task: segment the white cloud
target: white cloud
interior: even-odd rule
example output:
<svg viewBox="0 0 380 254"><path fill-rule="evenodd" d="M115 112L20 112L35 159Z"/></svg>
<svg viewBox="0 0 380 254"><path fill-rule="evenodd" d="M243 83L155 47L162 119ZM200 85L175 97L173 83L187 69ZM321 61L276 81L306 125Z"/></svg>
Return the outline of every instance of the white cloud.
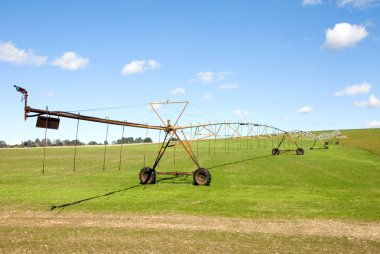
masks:
<svg viewBox="0 0 380 254"><path fill-rule="evenodd" d="M214 83L214 82L223 80L227 75L231 75L233 73L229 71L223 72L219 72L205 71L201 71L196 74L196 78L195 80L193 79L192 81L196 81L204 83Z"/></svg>
<svg viewBox="0 0 380 254"><path fill-rule="evenodd" d="M303 0L302 3L303 6L309 5L313 5L322 4L322 0Z"/></svg>
<svg viewBox="0 0 380 254"><path fill-rule="evenodd" d="M212 100L213 98L213 96L211 94L207 93L205 94L204 94L202 98L205 100Z"/></svg>
<svg viewBox="0 0 380 254"><path fill-rule="evenodd" d="M160 68L161 64L154 60L135 60L125 65L122 70L122 75L125 75L138 74L148 70L152 70Z"/></svg>
<svg viewBox="0 0 380 254"><path fill-rule="evenodd" d="M244 111L237 109L239 110L234 110L233 113L235 115L242 118L247 118L249 113L249 111Z"/></svg>
<svg viewBox="0 0 380 254"><path fill-rule="evenodd" d="M309 106L305 106L301 108L297 111L300 113L310 113L314 111L313 107Z"/></svg>
<svg viewBox="0 0 380 254"><path fill-rule="evenodd" d="M89 63L89 59L88 58L84 58L76 54L75 52L69 51L70 52L66 52L60 57L55 59L52 64L53 65L61 67L63 69L72 70L76 70L81 68L85 68L88 64Z"/></svg>
<svg viewBox="0 0 380 254"><path fill-rule="evenodd" d="M179 87L174 89L169 93L173 95L186 94L186 92L184 88Z"/></svg>
<svg viewBox="0 0 380 254"><path fill-rule="evenodd" d="M363 83L359 84L357 84L347 87L344 89L340 91L334 93L334 97L338 97L346 95L351 95L364 94L368 93L371 89L372 85L365 81Z"/></svg>
<svg viewBox="0 0 380 254"><path fill-rule="evenodd" d="M364 107L371 108L380 107L380 101L379 99L374 96L376 95L370 95L368 101L356 101L354 102L354 106L359 107Z"/></svg>
<svg viewBox="0 0 380 254"><path fill-rule="evenodd" d="M377 6L380 4L380 0L338 0L337 4L338 4L339 7L351 7L351 6L355 8L364 9Z"/></svg>
<svg viewBox="0 0 380 254"><path fill-rule="evenodd" d="M40 66L46 63L47 56L41 56L35 55L33 51L32 50L28 50L26 51L22 49L18 49L11 41L9 41L5 43L1 41L0 42L0 60L3 61L11 63L20 65L24 64L27 65Z"/></svg>
<svg viewBox="0 0 380 254"><path fill-rule="evenodd" d="M366 121L364 125L366 129L367 128L380 128L380 121L379 121L373 120L375 121Z"/></svg>
<svg viewBox="0 0 380 254"><path fill-rule="evenodd" d="M160 68L161 64L157 62L154 60L147 60L147 63L148 69L156 69Z"/></svg>
<svg viewBox="0 0 380 254"><path fill-rule="evenodd" d="M349 47L353 47L362 40L368 36L368 32L367 32L365 27L360 25L352 25L348 23L340 23L331 28L327 29L326 34L326 40L324 44L324 48L325 47L332 50L336 50L343 49Z"/></svg>
<svg viewBox="0 0 380 254"><path fill-rule="evenodd" d="M238 84L234 83L229 83L231 84L224 84L219 86L220 89L225 90L235 89L238 88Z"/></svg>

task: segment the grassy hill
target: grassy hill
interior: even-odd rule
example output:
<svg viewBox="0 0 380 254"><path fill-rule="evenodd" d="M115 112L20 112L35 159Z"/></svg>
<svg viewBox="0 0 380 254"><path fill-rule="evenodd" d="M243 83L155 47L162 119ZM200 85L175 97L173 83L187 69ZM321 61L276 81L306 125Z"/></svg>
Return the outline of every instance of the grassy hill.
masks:
<svg viewBox="0 0 380 254"><path fill-rule="evenodd" d="M347 139L341 139L342 144L349 147L360 148L368 151L374 154L379 155L380 155L380 128L376 128L378 129L369 129L351 130L347 130L343 131L343 135L347 135Z"/></svg>

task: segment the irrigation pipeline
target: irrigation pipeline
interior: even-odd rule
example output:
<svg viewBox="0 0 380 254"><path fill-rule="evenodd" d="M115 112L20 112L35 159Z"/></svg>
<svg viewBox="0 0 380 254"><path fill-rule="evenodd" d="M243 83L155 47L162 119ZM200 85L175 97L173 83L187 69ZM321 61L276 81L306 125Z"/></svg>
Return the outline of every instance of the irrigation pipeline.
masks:
<svg viewBox="0 0 380 254"><path fill-rule="evenodd" d="M197 132L201 132L203 130L209 133L209 137L219 136L218 135L221 130L222 126L227 126L233 130L233 134L227 136L242 136L239 130L239 128L245 126L249 128L252 128L247 132L251 134L252 134L253 128L258 127L263 127L263 129L262 133L255 133L259 136L264 135L267 133L263 133L267 130L272 130L272 134L276 132L281 133L294 133L292 132L288 132L279 128L272 126L264 124L255 123L247 122L218 122L214 123L200 124L194 125L178 126L174 126L173 129L181 129L183 130L196 128ZM212 130L211 127L215 127L216 132Z"/></svg>
<svg viewBox="0 0 380 254"><path fill-rule="evenodd" d="M33 108L29 106L27 102L28 98L28 94L27 90L23 88L18 86L14 86L18 92L19 92L23 95L23 99L25 102L24 112L25 120L29 117L39 116L42 115L62 117L80 120L95 122L124 126L148 129L164 130L166 131L170 130L174 130L194 128L205 128L208 126L213 126L227 124L232 125L236 124L250 126L250 125L257 126L262 126L267 127L278 130L283 133L284 131L272 126L249 123L226 122L212 123L194 125L182 126L177 126L178 119L173 126L162 126L136 123L116 120L106 119L90 116L83 115L65 111L52 111ZM185 110L187 103L181 113ZM34 115L30 113L35 113Z"/></svg>
<svg viewBox="0 0 380 254"><path fill-rule="evenodd" d="M25 101L24 112L24 116L25 120L30 117L41 116L45 115L49 117L54 116L101 123L147 129L152 129L161 131L178 133L178 130L184 134L184 130L189 129L195 129L195 133L190 136L191 141L210 138L224 137L218 133L222 132L223 127L229 131L232 130L232 134L227 135L231 138L237 137L236 138L244 136L241 132L243 127L247 127L247 136L256 136L260 137L267 136L278 136L279 134L288 136L290 139L301 138L305 138L322 144L327 139L332 139L341 133L338 130L330 134L324 133L318 136L308 132L300 131L285 131L279 128L273 126L262 124L246 122L220 122L200 124L202 123L180 126L178 125L178 121L185 109L188 102L164 102L167 103L186 103L180 115L176 120L174 125L165 124L153 106L153 109L158 115L163 125L154 125L115 120L83 115L65 111L52 111L33 108L27 105L28 94L27 90L19 86L15 86L16 90L22 94ZM257 133L253 133L255 129Z"/></svg>
<svg viewBox="0 0 380 254"><path fill-rule="evenodd" d="M177 127L173 127L176 129L187 129L197 127L202 127L204 128L210 126L216 126L225 124L234 125L246 126L250 126L259 127L257 126L265 127L277 130L281 132L287 132L283 130L269 125L255 123L247 122L215 122L217 123L212 123L193 125L189 125Z"/></svg>
<svg viewBox="0 0 380 254"><path fill-rule="evenodd" d="M122 126L126 126L146 129L167 130L168 128L163 126L151 125L136 123L129 122L116 120L106 119L96 117L88 116L62 111L51 111L32 108L28 106L25 108L26 116L26 117L30 117L43 115L47 115L75 119L87 121L103 123ZM38 115L30 115L30 113L35 113Z"/></svg>

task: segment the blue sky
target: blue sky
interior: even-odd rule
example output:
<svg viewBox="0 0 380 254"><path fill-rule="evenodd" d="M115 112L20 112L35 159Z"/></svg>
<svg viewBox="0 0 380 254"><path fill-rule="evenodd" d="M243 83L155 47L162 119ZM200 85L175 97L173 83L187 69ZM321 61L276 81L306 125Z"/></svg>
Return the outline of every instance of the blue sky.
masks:
<svg viewBox="0 0 380 254"><path fill-rule="evenodd" d="M380 0L344 0L200 1L34 1L2 0L0 4L0 103L3 118L0 129L0 139L10 144L29 139L43 138L44 130L35 128L35 119L23 120L23 105L13 87L14 83L29 90L29 105L37 109L48 106L50 110L76 111L87 109L127 106L116 110L86 111L80 114L85 114L144 123L158 123L155 115L144 105L153 101L191 101L187 114L182 120L182 124L212 121L248 121L268 124L288 130L324 130L380 127ZM104 140L105 126L81 122L79 139L85 141ZM76 121L64 119L60 131L49 131L48 138L74 139ZM111 127L110 140L116 140L121 134L121 127ZM162 109L162 113L174 119L179 109ZM144 136L146 131L128 129L128 135Z"/></svg>

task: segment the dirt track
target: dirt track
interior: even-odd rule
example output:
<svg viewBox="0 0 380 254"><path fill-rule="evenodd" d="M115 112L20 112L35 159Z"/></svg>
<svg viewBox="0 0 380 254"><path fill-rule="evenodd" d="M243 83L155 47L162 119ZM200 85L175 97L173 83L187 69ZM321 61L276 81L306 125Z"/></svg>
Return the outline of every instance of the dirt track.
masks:
<svg viewBox="0 0 380 254"><path fill-rule="evenodd" d="M257 233L263 233L289 235L307 235L344 237L380 241L380 223L374 222L355 222L332 220L308 219L287 220L251 219L244 219L200 216L178 215L136 215L114 214L84 213L63 212L58 214L53 212L6 212L2 211L0 214L0 226L5 227L76 227L80 228L89 227L109 228L162 229L200 231L233 232L250 234Z"/></svg>

